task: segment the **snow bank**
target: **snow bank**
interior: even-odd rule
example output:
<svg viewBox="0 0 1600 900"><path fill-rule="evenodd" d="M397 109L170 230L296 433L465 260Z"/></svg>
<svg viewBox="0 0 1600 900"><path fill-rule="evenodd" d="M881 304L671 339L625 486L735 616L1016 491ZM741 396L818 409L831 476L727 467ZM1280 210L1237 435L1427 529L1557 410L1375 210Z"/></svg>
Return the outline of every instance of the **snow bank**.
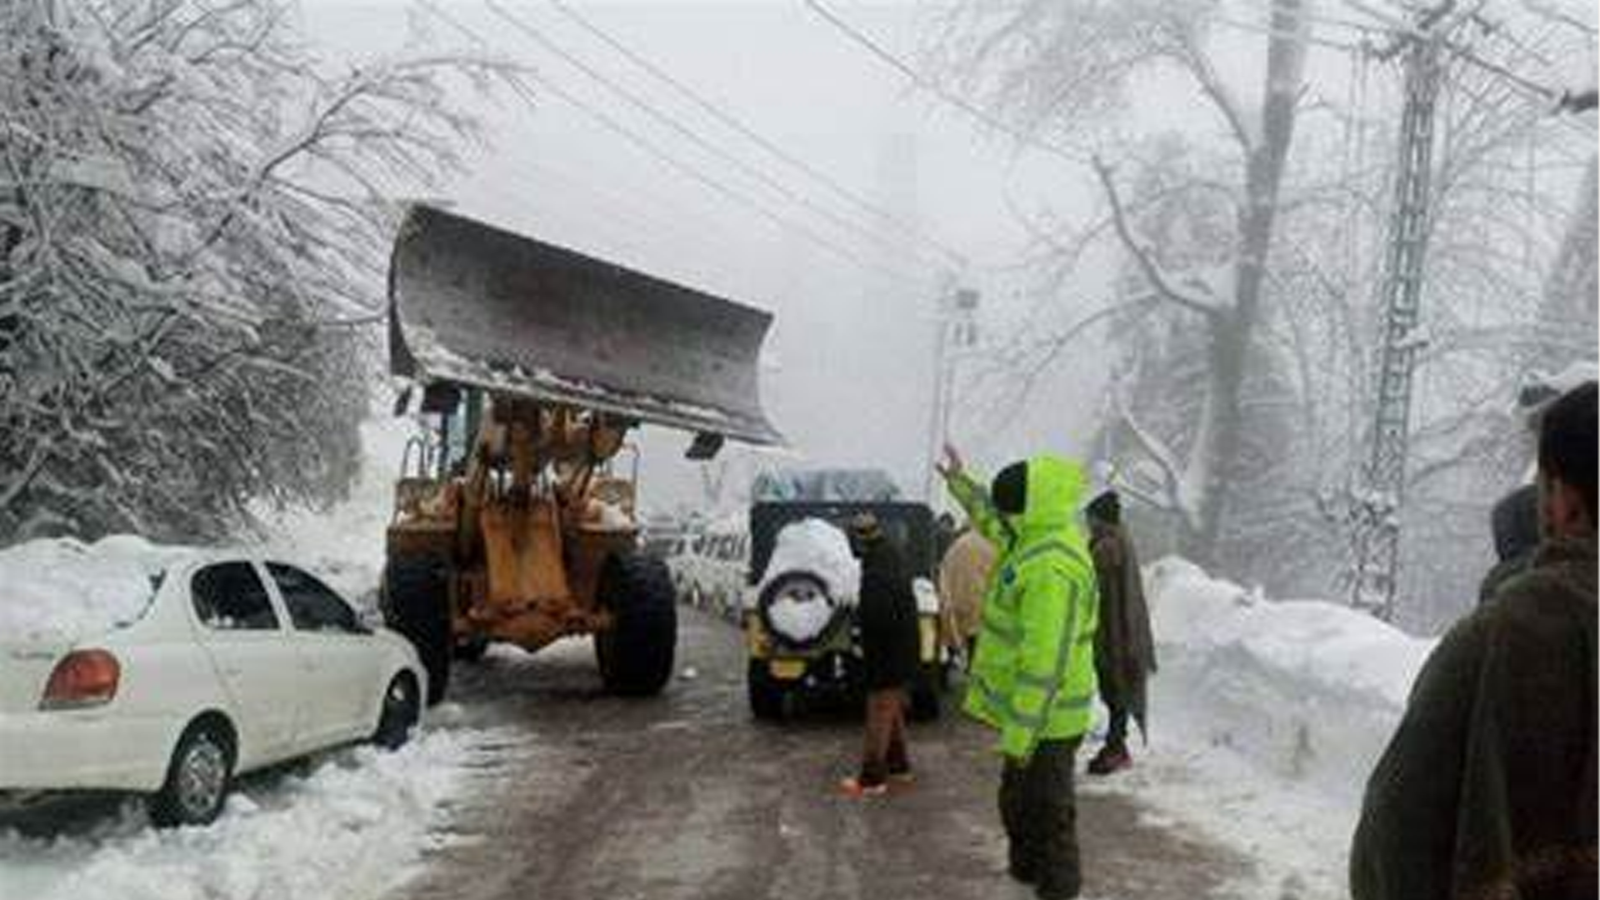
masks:
<svg viewBox="0 0 1600 900"><path fill-rule="evenodd" d="M824 582L835 605L853 607L858 599L861 573L859 561L852 554L846 534L833 524L821 519L811 518L787 525L778 533L772 555L765 569L761 583L750 593L748 602L752 605L775 578L786 573L804 571L815 575Z"/></svg>
<svg viewBox="0 0 1600 900"><path fill-rule="evenodd" d="M1186 561L1168 557L1146 568L1145 577L1160 668L1150 684L1151 747L1141 750L1135 742L1136 768L1108 783L1089 780L1089 790L1131 791L1148 805L1240 850L1256 863L1258 883L1229 892L1235 896L1333 898L1345 896L1346 855L1367 776L1394 731L1412 682L1435 642L1413 637L1346 606L1319 601L1271 601L1231 583L1213 578Z"/></svg>
<svg viewBox="0 0 1600 900"><path fill-rule="evenodd" d="M1392 731L1414 678L1434 642L1413 637L1349 607L1320 601L1269 601L1228 582L1211 579L1195 565L1166 558L1146 570L1153 626L1162 670L1154 682L1156 716L1173 719L1190 737L1233 748L1263 767L1283 776L1314 782L1335 795L1356 793Z"/></svg>
<svg viewBox="0 0 1600 900"><path fill-rule="evenodd" d="M417 423L408 417L383 416L367 420L361 425L362 458L360 472L347 499L324 511L297 509L282 513L258 511L268 528L255 542L257 550L315 571L350 600L373 606L384 563L386 529L392 516L394 491L407 441L417 434Z"/></svg>
<svg viewBox="0 0 1600 900"><path fill-rule="evenodd" d="M365 746L331 756L308 776L279 775L246 781L214 826L161 831L149 828L141 804L128 803L119 817L98 825L89 834L38 839L0 831L0 896L41 900L226 900L233 898L334 898L356 900L376 897L408 877L424 849L438 841L449 799L467 777L482 736L466 730L429 731L393 754Z"/></svg>
<svg viewBox="0 0 1600 900"><path fill-rule="evenodd" d="M55 639L69 641L100 634L139 619L155 595L154 577L189 550L155 545L135 536L107 536L91 545L72 538L34 540L0 551L0 640Z"/></svg>

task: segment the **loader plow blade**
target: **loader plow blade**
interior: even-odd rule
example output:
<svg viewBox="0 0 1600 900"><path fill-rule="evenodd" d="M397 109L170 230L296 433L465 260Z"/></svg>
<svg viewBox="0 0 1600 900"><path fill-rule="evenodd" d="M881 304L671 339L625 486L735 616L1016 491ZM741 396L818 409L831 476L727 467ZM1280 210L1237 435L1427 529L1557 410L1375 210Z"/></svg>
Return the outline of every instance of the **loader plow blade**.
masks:
<svg viewBox="0 0 1600 900"><path fill-rule="evenodd" d="M412 205L396 240L389 275L391 372L422 382L455 382L501 393L595 409L634 420L759 444L775 444L781 440L759 407L758 354L773 317L768 313L578 253L422 205Z"/></svg>

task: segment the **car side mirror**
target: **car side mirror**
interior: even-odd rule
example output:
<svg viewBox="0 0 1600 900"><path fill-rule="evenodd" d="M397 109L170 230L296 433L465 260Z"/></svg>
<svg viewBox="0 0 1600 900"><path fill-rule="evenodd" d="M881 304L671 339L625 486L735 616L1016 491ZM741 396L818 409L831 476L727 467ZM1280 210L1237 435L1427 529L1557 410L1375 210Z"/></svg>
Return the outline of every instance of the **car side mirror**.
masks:
<svg viewBox="0 0 1600 900"><path fill-rule="evenodd" d="M382 611L375 607L362 607L357 614L356 623L361 630L367 633L374 633L379 629L386 627L386 625Z"/></svg>

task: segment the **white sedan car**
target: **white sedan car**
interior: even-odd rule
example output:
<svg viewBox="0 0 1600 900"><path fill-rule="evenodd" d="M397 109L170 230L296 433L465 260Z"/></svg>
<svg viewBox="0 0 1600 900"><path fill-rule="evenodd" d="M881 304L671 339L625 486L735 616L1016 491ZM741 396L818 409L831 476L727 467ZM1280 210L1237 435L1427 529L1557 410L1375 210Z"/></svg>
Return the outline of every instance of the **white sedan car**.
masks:
<svg viewBox="0 0 1600 900"><path fill-rule="evenodd" d="M219 814L234 775L344 743L371 740L391 748L402 744L420 720L427 675L410 644L400 635L366 626L347 602L313 576L293 566L243 555L191 554L150 579L153 588L141 614L102 633L64 643L0 634L0 793L75 790L131 791L148 794L152 821L163 826L210 823Z"/></svg>

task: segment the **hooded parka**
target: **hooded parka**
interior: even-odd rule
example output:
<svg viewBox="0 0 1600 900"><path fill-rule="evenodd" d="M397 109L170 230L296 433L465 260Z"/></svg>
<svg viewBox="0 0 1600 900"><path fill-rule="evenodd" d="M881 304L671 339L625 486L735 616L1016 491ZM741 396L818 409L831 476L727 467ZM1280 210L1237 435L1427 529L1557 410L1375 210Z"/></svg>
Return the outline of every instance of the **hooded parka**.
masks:
<svg viewBox="0 0 1600 900"><path fill-rule="evenodd" d="M965 471L950 478L950 488L975 528L999 550L987 597L964 711L1001 732L1000 749L1008 759L1027 760L1041 741L1079 738L1089 729L1096 692L1093 643L1099 613L1095 577L1083 535L1074 520L1086 484L1081 465L1055 456L1041 455L1027 461L1024 508L1020 514L1003 515L994 508L984 484Z"/></svg>

